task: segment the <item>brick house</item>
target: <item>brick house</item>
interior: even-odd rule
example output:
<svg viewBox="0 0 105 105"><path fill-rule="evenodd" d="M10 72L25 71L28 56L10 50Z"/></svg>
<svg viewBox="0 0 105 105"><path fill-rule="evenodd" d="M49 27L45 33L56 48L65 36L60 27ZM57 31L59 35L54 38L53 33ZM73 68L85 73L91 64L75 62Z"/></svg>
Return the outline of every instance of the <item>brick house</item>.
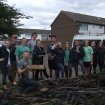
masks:
<svg viewBox="0 0 105 105"><path fill-rule="evenodd" d="M103 18L92 16L82 14L76 13L65 11L61 11L52 23L51 26L51 34L53 34L57 36L57 40L62 42L64 44L66 42L70 42L71 45L72 42L72 38L73 40L74 35L81 34L99 33L102 34L100 33L105 33L105 18Z"/></svg>

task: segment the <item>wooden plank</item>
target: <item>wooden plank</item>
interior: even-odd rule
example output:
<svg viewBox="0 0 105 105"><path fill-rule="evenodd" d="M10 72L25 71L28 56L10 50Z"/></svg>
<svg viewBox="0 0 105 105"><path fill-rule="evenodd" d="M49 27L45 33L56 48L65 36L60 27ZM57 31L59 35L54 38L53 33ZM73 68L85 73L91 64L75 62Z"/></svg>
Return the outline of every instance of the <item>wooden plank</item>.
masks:
<svg viewBox="0 0 105 105"><path fill-rule="evenodd" d="M33 70L44 70L45 68L45 66L43 65L30 65L30 69Z"/></svg>

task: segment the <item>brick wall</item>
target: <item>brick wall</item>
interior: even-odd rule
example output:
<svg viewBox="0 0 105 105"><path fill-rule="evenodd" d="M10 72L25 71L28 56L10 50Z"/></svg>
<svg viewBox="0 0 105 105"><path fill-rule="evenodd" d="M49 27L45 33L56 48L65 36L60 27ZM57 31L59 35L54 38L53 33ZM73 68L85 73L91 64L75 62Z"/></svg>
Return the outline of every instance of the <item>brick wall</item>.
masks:
<svg viewBox="0 0 105 105"><path fill-rule="evenodd" d="M48 44L52 42L50 41L41 41L41 42L45 49L46 49Z"/></svg>
<svg viewBox="0 0 105 105"><path fill-rule="evenodd" d="M73 36L78 33L78 23L73 21L73 20L68 17L62 13L57 17L57 18L53 24L51 26L51 34L53 34L57 36L57 40L62 42L64 46L65 41L66 42L69 42L71 46L72 42Z"/></svg>

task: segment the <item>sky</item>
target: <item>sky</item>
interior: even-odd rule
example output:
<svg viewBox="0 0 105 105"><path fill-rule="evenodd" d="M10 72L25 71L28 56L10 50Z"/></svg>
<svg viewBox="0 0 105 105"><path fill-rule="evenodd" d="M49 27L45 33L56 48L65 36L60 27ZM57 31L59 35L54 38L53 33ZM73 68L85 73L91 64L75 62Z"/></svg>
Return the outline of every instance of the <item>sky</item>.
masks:
<svg viewBox="0 0 105 105"><path fill-rule="evenodd" d="M7 4L8 3L11 6L15 4L17 5L14 7L21 9L21 12L28 16L32 16L33 18L29 20L25 19L22 19L21 22L22 23L25 25L21 26L22 28L39 29L51 29L50 24L51 26L51 24L60 12L61 10L68 11L72 12L85 14L94 16L101 17L105 18L105 0L8 0Z"/></svg>

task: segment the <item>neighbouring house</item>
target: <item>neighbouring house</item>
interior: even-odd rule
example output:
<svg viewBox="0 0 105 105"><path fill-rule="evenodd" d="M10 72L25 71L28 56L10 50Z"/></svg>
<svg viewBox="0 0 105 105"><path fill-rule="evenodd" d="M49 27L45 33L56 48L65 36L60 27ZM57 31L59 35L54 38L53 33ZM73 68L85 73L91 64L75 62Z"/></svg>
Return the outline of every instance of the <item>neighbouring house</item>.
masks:
<svg viewBox="0 0 105 105"><path fill-rule="evenodd" d="M40 39L41 40L43 45L44 45L45 48L49 42L50 44L51 39L50 35L51 37L51 30L41 29L31 29L21 28L20 30L20 34L18 38L19 43L24 36L28 41L31 40L31 36L33 32L36 32L37 34L37 39Z"/></svg>
<svg viewBox="0 0 105 105"><path fill-rule="evenodd" d="M61 11L52 23L51 26L51 34L53 34L57 36L58 41L64 42L62 43L64 44L66 42L70 42L71 45L72 41L72 40L74 36L75 35L79 34L84 35L89 34L87 35L96 34L105 34L105 18L98 17L86 15L84 14L76 13L65 11Z"/></svg>

